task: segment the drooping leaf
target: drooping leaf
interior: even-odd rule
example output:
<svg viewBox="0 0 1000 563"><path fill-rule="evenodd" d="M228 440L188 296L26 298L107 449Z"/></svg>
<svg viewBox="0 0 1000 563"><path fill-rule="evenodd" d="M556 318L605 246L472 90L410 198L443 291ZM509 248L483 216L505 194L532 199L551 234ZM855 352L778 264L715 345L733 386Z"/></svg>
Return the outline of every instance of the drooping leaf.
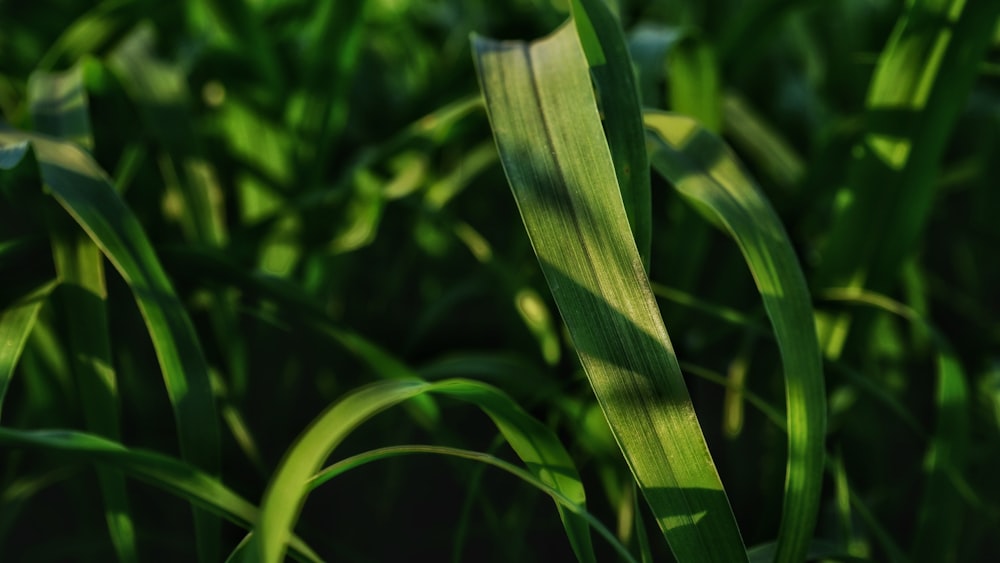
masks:
<svg viewBox="0 0 1000 563"><path fill-rule="evenodd" d="M268 487L261 505L261 517L255 529L255 555L260 562L279 562L310 488L309 481L323 462L347 435L372 416L404 401L429 393L444 395L476 405L490 417L512 448L525 463L529 471L542 482L581 507L585 501L584 491L573 462L552 431L526 413L506 395L493 387L479 382L452 379L434 383L415 380L384 381L360 388L343 397L318 417L287 451ZM595 561L587 520L574 511L558 506L570 542L580 561Z"/></svg>
<svg viewBox="0 0 1000 563"><path fill-rule="evenodd" d="M175 293L137 219L120 198L105 173L83 149L71 142L56 140L40 134L0 129L0 151L7 149L24 157L28 145L33 149L43 182L63 208L72 216L120 273L132 291L151 338L174 413L182 454L186 460L212 474L219 471L220 441L217 416L205 359L190 319ZM203 555L217 551L219 524L217 519L196 511L198 537ZM2 158L4 165L15 166L19 160Z"/></svg>
<svg viewBox="0 0 1000 563"><path fill-rule="evenodd" d="M735 239L752 273L772 325L781 355L785 377L788 454L782 519L777 541L776 561L798 562L804 560L818 514L825 450L826 398L821 358L815 332L810 294L796 257L781 222L756 185L741 168L734 155L719 138L704 129L691 118L650 110L646 115L652 165L709 219Z"/></svg>
<svg viewBox="0 0 1000 563"><path fill-rule="evenodd" d="M127 448L119 443L91 434L69 430L41 430L27 431L0 427L0 446L7 448L31 448L62 454L75 461L85 462L119 470L130 476L167 491L230 521L249 530L259 518L259 511L255 506L227 487L215 478L196 467L168 456L154 452ZM297 559L307 561L320 561L319 557L299 539L293 536L290 540L292 555Z"/></svg>
<svg viewBox="0 0 1000 563"><path fill-rule="evenodd" d="M106 303L107 297L104 274L104 260L99 249L73 220L60 210L56 209L48 217L54 263L60 283L56 292L57 302L63 311L67 326L67 349L86 421L88 430L113 440L119 440L121 435L117 375L114 371ZM87 98L83 81L83 65L79 64L64 73L35 72L29 79L29 97L36 130L90 147L93 143L90 127ZM99 467L98 476L105 504L105 517L118 560L125 562L137 561L136 535L122 474Z"/></svg>

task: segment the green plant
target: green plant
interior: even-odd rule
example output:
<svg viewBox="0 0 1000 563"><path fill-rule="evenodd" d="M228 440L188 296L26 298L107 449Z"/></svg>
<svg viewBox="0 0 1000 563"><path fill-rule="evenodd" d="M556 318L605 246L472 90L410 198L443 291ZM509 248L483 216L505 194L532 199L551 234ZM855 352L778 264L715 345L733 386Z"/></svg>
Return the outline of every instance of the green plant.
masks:
<svg viewBox="0 0 1000 563"><path fill-rule="evenodd" d="M0 558L7 560L296 560L697 561L989 561L999 556L1000 492L992 476L1000 458L1000 388L996 190L998 3L987 0L649 3L571 0L567 13L554 2L365 1L320 3L108 0L89 6L55 0L49 6L0 4L0 460ZM494 41L517 33L534 41Z"/></svg>

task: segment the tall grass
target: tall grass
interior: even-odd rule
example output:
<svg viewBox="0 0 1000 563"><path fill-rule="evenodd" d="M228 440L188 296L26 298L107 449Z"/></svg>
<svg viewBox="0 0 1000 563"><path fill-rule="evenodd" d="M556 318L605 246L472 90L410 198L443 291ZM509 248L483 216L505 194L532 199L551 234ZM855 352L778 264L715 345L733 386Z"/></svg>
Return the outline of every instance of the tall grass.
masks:
<svg viewBox="0 0 1000 563"><path fill-rule="evenodd" d="M1000 322L996 163L1000 142L1000 3L987 0L793 2L383 1L313 3L108 0L91 5L57 0L46 3L0 3L0 555L2 561L319 561L992 561L1000 558L1000 486Z"/></svg>

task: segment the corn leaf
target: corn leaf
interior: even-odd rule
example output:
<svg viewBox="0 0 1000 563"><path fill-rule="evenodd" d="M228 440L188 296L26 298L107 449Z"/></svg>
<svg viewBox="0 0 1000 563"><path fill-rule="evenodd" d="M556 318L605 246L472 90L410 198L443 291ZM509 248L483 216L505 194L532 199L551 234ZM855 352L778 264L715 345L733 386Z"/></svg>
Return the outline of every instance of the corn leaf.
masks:
<svg viewBox="0 0 1000 563"><path fill-rule="evenodd" d="M373 462L394 457L421 454L441 455L465 459L492 466L511 474L548 495L562 508L582 518L608 542L624 560L634 563L634 558L616 537L603 523L588 512L585 507L530 472L495 456L487 453L440 446L429 446L409 445L382 448L365 452L340 461L322 470L310 481L310 487L314 489L332 479L346 472Z"/></svg>
<svg viewBox="0 0 1000 563"><path fill-rule="evenodd" d="M117 442L92 434L69 430L38 430L28 431L0 427L0 446L7 448L31 448L60 454L74 461L93 463L103 467L112 468L185 499L239 526L249 529L258 520L259 512L256 507L213 477L198 468L168 456L154 452L128 448ZM290 548L295 559L309 561L320 561L319 557L296 536L290 539Z"/></svg>
<svg viewBox="0 0 1000 563"><path fill-rule="evenodd" d="M599 96L599 103L605 130L626 212L639 253L648 273L649 267L652 226L649 165L643 140L640 100L628 47L619 22L603 0L572 0L573 19Z"/></svg>
<svg viewBox="0 0 1000 563"><path fill-rule="evenodd" d="M433 383L416 380L386 381L362 387L343 397L319 416L288 450L269 484L261 505L261 517L255 530L256 554L260 562L279 562L310 488L309 482L324 461L344 438L358 426L373 416L404 401L429 393L439 394L475 404L491 418L510 445L537 478L582 508L585 501L584 490L572 460L552 431L530 416L506 395L492 386L475 381L454 379ZM576 512L557 504L571 544L580 561L595 561L587 521Z"/></svg>
<svg viewBox="0 0 1000 563"><path fill-rule="evenodd" d="M0 164L11 167L27 154L29 146L34 150L44 185L97 245L130 286L144 319L160 364L169 399L173 408L183 458L213 475L219 471L220 440L216 410L209 380L206 362L190 319L175 293L138 221L119 197L105 173L84 150L71 142L56 140L40 134L0 129L0 149L4 154ZM203 558L218 550L219 520L195 510L199 547Z"/></svg>
<svg viewBox="0 0 1000 563"><path fill-rule="evenodd" d="M879 293L891 290L905 259L912 254L932 209L938 166L954 123L979 72L979 64L1000 15L1000 4L994 0L919 0L910 3L879 58L866 103L868 131L853 151L848 187L838 197L841 204L829 235L817 279L820 287L868 288ZM820 334L829 357L838 357L844 346L852 322L844 315L823 321Z"/></svg>
<svg viewBox="0 0 1000 563"><path fill-rule="evenodd" d="M474 53L489 116L503 166L533 247L589 380L620 447L678 561L745 561L746 553L727 498L703 436L631 232L591 85L586 59L574 29L569 24L548 37L534 42L499 42L475 36Z"/></svg>
<svg viewBox="0 0 1000 563"><path fill-rule="evenodd" d="M826 403L821 358L815 332L810 295L796 257L780 221L755 184L741 169L734 155L719 138L702 128L691 118L651 110L646 114L652 165L687 199L736 240L753 275L776 336L784 368L787 410L788 456L782 519L777 542L776 561L798 562L804 560L818 515L824 458Z"/></svg>
<svg viewBox="0 0 1000 563"><path fill-rule="evenodd" d="M60 282L56 297L67 322L67 350L79 391L88 430L113 440L120 440L120 421L117 376L113 367L106 301L103 257L95 243L65 214L56 209L49 217L54 262ZM92 146L92 141L82 64L62 73L35 72L29 79L29 98L36 127L41 132ZM120 473L101 468L97 472L105 504L105 515L112 541L120 562L137 561L135 532L125 488L125 481Z"/></svg>
<svg viewBox="0 0 1000 563"><path fill-rule="evenodd" d="M0 411L1 413L6 392L13 374L38 315L39 310L54 287L55 282L48 282L34 289L4 309L0 313Z"/></svg>

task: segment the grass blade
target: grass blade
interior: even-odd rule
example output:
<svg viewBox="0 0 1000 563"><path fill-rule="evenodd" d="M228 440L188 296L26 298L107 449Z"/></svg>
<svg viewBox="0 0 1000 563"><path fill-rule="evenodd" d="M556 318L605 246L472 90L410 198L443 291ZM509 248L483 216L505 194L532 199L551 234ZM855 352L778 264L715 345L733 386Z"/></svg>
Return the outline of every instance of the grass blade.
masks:
<svg viewBox="0 0 1000 563"><path fill-rule="evenodd" d="M934 198L938 165L954 123L979 72L979 63L988 45L1000 13L1000 4L992 0L925 0L912 2L897 24L888 46L880 56L867 99L868 133L854 151L847 190L838 196L844 203L833 223L817 277L819 287L866 288L880 293L892 289L905 259L911 255L929 216ZM838 358L848 335L851 317L841 316L821 322L821 335L827 355Z"/></svg>
<svg viewBox="0 0 1000 563"><path fill-rule="evenodd" d="M695 32L688 32L671 48L666 65L669 82L669 108L673 111L687 115L697 120L708 130L718 134L721 130L723 122L722 109L723 105L718 64L714 49L709 41Z"/></svg>
<svg viewBox="0 0 1000 563"><path fill-rule="evenodd" d="M565 26L551 36L529 44L474 38L474 52L490 119L507 177L535 252L591 384L630 467L676 557L683 562L745 560L746 554L729 503L706 445L629 226L611 155L603 134L582 48L572 27Z"/></svg>
<svg viewBox="0 0 1000 563"><path fill-rule="evenodd" d="M130 286L145 321L156 353L173 410L183 458L212 474L218 473L220 444L218 421L206 363L191 321L175 293L138 221L118 195L104 172L87 153L76 145L37 134L0 129L0 146L9 145L10 149L0 163L17 163L5 157L16 153L25 156L28 143L33 148L44 184L59 202L90 236ZM195 515L198 541L202 555L218 550L219 521L196 510Z"/></svg>
<svg viewBox="0 0 1000 563"><path fill-rule="evenodd" d="M572 0L573 19L598 93L604 128L627 216L638 251L648 273L649 269L652 226L649 165L643 138L640 100L627 44L619 22L603 0Z"/></svg>
<svg viewBox="0 0 1000 563"><path fill-rule="evenodd" d="M691 118L659 112L647 112L651 161L654 167L708 218L735 239L753 275L777 339L784 369L787 410L788 454L783 511L775 561L799 562L805 558L818 514L824 462L826 400L821 358L815 332L810 295L796 257L780 221L755 184L741 169L735 157L720 139L702 128Z"/></svg>
<svg viewBox="0 0 1000 563"><path fill-rule="evenodd" d="M42 305L55 286L55 282L48 282L32 291L0 312L0 414L9 384Z"/></svg>
<svg viewBox="0 0 1000 563"><path fill-rule="evenodd" d="M491 386L478 382L453 379L435 383L419 381L387 381L362 387L343 397L317 418L289 449L265 492L260 520L256 528L257 557L264 562L280 561L292 529L311 486L309 482L322 463L345 437L358 426L373 416L404 401L429 393L440 394L475 404L490 417L518 455L538 479L582 508L585 501L584 491L571 458L552 432L517 406L509 397ZM587 521L574 512L560 505L559 510L572 546L581 561L595 561Z"/></svg>
<svg viewBox="0 0 1000 563"><path fill-rule="evenodd" d="M56 209L48 218L52 239L53 259L60 282L57 293L57 302L65 317L68 337L67 349L78 388L88 430L112 440L120 440L120 420L117 377L111 352L103 258L98 248L82 230L65 214ZM92 145L82 66L78 65L64 73L35 72L29 79L29 99L36 126L41 132ZM98 477L105 504L105 515L109 532L119 560L124 562L137 561L136 539L123 476L116 471L100 468Z"/></svg>
<svg viewBox="0 0 1000 563"><path fill-rule="evenodd" d="M461 458L496 467L517 477L553 498L560 508L579 516L613 546L623 560L634 563L634 559L627 549L603 523L592 515L579 503L537 477L532 473L488 453L465 450L450 447L409 445L382 448L355 455L340 461L322 470L311 480L311 488L315 488L344 473L372 462L393 457L421 454L435 454Z"/></svg>
<svg viewBox="0 0 1000 563"><path fill-rule="evenodd" d="M0 427L0 446L8 448L30 448L63 454L76 461L83 461L117 469L130 476L167 491L224 518L237 525L249 529L258 519L259 513L257 508L210 475L191 465L159 453L127 448L119 443L91 434L67 430L43 430L27 431ZM319 557L296 537L292 537L290 547L297 560L320 561Z"/></svg>

